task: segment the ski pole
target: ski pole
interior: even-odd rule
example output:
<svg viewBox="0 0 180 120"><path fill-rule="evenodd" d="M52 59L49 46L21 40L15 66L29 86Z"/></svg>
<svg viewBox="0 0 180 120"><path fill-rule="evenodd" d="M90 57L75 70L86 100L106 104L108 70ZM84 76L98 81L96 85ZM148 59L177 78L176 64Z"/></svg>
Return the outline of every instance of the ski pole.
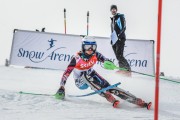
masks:
<svg viewBox="0 0 180 120"><path fill-rule="evenodd" d="M115 64L109 61L105 61L104 64L104 68L110 70L118 69L119 70L131 72L143 75L153 77L155 77L155 75L148 74L135 71L131 70L131 71L126 70L128 69L118 67L115 65L113 65ZM160 77L160 79L172 82L179 83L180 83L180 82L169 79L168 78L164 78Z"/></svg>
<svg viewBox="0 0 180 120"><path fill-rule="evenodd" d="M89 10L87 13L87 37L89 33Z"/></svg>
<svg viewBox="0 0 180 120"><path fill-rule="evenodd" d="M27 94L32 95L36 95L40 96L38 95L43 96L54 96L56 95L46 94L40 94L36 93L26 92L20 91L19 94Z"/></svg>
<svg viewBox="0 0 180 120"><path fill-rule="evenodd" d="M64 7L64 23L65 35L66 33L66 9Z"/></svg>

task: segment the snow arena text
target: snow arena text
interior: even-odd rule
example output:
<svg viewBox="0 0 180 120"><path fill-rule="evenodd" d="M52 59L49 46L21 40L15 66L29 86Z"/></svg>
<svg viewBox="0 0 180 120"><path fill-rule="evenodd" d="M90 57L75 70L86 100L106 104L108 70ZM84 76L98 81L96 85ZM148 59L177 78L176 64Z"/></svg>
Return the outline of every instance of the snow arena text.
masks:
<svg viewBox="0 0 180 120"><path fill-rule="evenodd" d="M56 61L69 62L72 58L74 55L67 54L61 53L54 51L50 53L49 54L45 52L35 51L23 50L25 49L21 48L18 51L17 57L18 55L18 57L28 59L35 63L39 63L44 61L47 60ZM140 59L137 60L137 59L130 58L132 59L127 59L128 62L131 67L147 67L148 65L148 60ZM116 59L114 58L109 58L111 61L116 62ZM99 62L97 62L97 64L102 64ZM130 56L129 54L128 56Z"/></svg>

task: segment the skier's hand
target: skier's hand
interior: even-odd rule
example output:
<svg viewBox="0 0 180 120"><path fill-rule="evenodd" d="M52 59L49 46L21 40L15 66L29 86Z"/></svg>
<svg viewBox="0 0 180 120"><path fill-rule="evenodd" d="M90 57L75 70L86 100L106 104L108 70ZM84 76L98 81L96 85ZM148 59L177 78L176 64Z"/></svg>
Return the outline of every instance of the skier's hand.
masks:
<svg viewBox="0 0 180 120"><path fill-rule="evenodd" d="M57 92L61 94L65 94L65 90L64 86L61 86Z"/></svg>
<svg viewBox="0 0 180 120"><path fill-rule="evenodd" d="M106 60L104 63L104 68L109 70L113 70L117 68L111 60Z"/></svg>
<svg viewBox="0 0 180 120"><path fill-rule="evenodd" d="M64 99L65 95L65 90L64 86L61 86L58 90L55 95L56 99Z"/></svg>

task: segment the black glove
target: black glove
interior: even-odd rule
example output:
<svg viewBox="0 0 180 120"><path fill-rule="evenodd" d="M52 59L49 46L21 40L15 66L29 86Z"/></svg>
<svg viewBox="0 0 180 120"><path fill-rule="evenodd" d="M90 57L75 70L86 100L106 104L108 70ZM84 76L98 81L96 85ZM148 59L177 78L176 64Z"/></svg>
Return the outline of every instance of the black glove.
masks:
<svg viewBox="0 0 180 120"><path fill-rule="evenodd" d="M114 62L109 59L108 59L104 61L108 61L114 64Z"/></svg>
<svg viewBox="0 0 180 120"><path fill-rule="evenodd" d="M65 95L65 90L63 86L61 86L58 90L55 95L56 99L64 99Z"/></svg>

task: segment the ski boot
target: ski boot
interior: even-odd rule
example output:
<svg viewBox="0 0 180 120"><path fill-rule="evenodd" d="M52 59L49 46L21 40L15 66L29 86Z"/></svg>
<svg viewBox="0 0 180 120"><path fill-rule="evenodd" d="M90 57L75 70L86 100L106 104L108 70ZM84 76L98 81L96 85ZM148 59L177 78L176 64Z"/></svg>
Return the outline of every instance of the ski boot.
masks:
<svg viewBox="0 0 180 120"><path fill-rule="evenodd" d="M65 90L63 86L59 88L55 95L55 98L58 99L63 100L65 97Z"/></svg>
<svg viewBox="0 0 180 120"><path fill-rule="evenodd" d="M152 103L152 102L147 103L142 100L143 99L137 98L136 104L140 106L141 107L145 107L149 110L150 110Z"/></svg>
<svg viewBox="0 0 180 120"><path fill-rule="evenodd" d="M119 108L120 104L120 101L119 100L115 100L113 104L114 109L115 108Z"/></svg>
<svg viewBox="0 0 180 120"><path fill-rule="evenodd" d="M148 102L150 103L146 103L146 107L149 111L152 105L152 102Z"/></svg>
<svg viewBox="0 0 180 120"><path fill-rule="evenodd" d="M115 108L119 108L119 104L120 104L119 100L116 100L112 94L108 91L107 90L104 94L105 97L109 102L113 103L113 107Z"/></svg>

